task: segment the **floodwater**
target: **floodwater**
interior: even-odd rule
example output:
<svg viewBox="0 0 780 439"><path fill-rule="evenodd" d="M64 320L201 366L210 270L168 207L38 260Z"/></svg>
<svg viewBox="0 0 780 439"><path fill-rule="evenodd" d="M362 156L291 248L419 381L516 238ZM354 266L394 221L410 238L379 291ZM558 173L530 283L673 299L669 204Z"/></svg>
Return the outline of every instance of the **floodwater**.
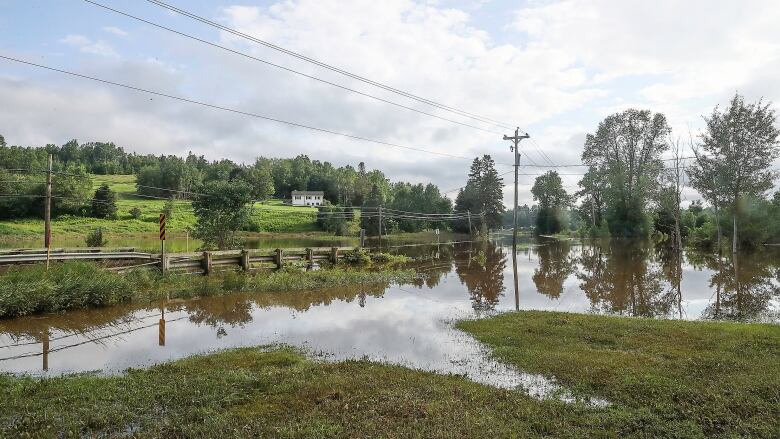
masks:
<svg viewBox="0 0 780 439"><path fill-rule="evenodd" d="M516 255L517 294L511 247L499 242L395 247L393 251L426 258L414 264L422 276L414 283L403 285L356 285L334 289L303 292L239 294L180 301L127 305L0 321L0 372L40 375L95 371L109 374L225 348L282 344L294 345L326 360L364 358L444 373L462 374L475 381L506 388L520 387L537 396L568 397L555 383L540 376L523 373L492 360L487 350L467 334L452 328L452 322L464 318L483 318L505 310L530 309L677 319L718 319L780 323L780 251L769 249L731 259L687 250L680 259L668 251L648 243L613 240L601 243L582 243L541 238L523 243Z"/></svg>

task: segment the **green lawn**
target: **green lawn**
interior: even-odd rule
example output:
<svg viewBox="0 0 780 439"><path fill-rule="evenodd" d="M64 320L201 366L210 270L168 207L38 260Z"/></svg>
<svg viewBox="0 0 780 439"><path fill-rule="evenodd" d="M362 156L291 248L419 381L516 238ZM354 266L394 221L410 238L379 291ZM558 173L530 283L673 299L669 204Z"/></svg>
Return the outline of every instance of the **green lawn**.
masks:
<svg viewBox="0 0 780 439"><path fill-rule="evenodd" d="M580 394L599 396L612 402L632 424L645 430L649 437L745 437L780 438L780 325L674 321L530 311L504 314L491 319L461 322L459 326L493 349L496 358L524 370L549 376Z"/></svg>
<svg viewBox="0 0 780 439"><path fill-rule="evenodd" d="M93 175L93 184L95 188L105 183L117 193L117 207L118 219L112 220L66 216L54 218L52 222L52 233L59 237L82 237L93 228L101 227L109 235L153 235L157 233L159 216L166 201L135 196L135 175ZM316 218L316 209L283 205L281 200L271 200L266 203L256 204L252 216L252 222L256 225L255 232L288 232L293 233L317 231ZM35 218L0 222L0 239L36 238L41 236L43 229L43 220ZM191 203L181 200L176 205L173 215L167 222L167 230L172 234L182 234L196 222ZM133 219L129 212L134 207L140 208L142 215L140 219Z"/></svg>
<svg viewBox="0 0 780 439"><path fill-rule="evenodd" d="M186 359L112 377L77 375L46 379L0 376L0 436L57 437L113 436L131 433L136 437L280 437L551 438L706 438L777 438L780 431L780 327L771 325L661 321L545 312L518 312L478 321L462 322L458 325L491 346L498 358L530 372L543 373L579 393L604 397L611 402L606 408L531 398L521 391L503 390L467 381L464 377L440 375L366 361L318 362L287 348L245 348Z"/></svg>

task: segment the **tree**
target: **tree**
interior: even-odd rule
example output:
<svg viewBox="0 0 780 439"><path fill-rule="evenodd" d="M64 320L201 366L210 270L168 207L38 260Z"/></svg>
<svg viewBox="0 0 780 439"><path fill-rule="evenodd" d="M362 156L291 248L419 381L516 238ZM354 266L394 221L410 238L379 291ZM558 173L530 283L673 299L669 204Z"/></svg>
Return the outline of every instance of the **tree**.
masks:
<svg viewBox="0 0 780 439"><path fill-rule="evenodd" d="M670 142L673 146L672 149L674 156L670 164L671 166L663 175L661 180L662 188L658 193L658 203L662 210L671 215L673 222L673 227L671 231L673 249L679 252L682 248L681 221L681 208L680 208L682 193L682 178L683 174L680 142L678 138L676 141Z"/></svg>
<svg viewBox="0 0 780 439"><path fill-rule="evenodd" d="M663 168L660 156L668 147L666 140L670 131L665 116L659 113L654 114L648 110L629 109L609 116L600 123L595 134L587 134L582 159L587 164L605 174L605 183L604 194L610 233L623 236L643 236L650 233L650 219L645 210L647 201L654 191L658 176Z"/></svg>
<svg viewBox="0 0 780 439"><path fill-rule="evenodd" d="M733 228L732 239L732 252L736 253L738 246L738 218L742 199L747 196L760 196L770 189L776 174L770 170L771 163L780 155L779 131L775 125L776 115L769 102L765 104L761 98L757 103L746 104L742 96L735 94L727 110L721 111L716 107L710 116L705 118L706 128L700 137L701 145L694 149L697 164L690 171L692 185L718 210L724 203L731 206Z"/></svg>
<svg viewBox="0 0 780 439"><path fill-rule="evenodd" d="M505 209L503 202L503 181L499 176L495 168L495 164L490 155L484 155L481 159L478 157L474 159L470 168L467 184L459 193L456 199L455 210L459 212L470 212L475 215L484 212L483 224L489 229L494 229L500 227L502 222L502 215ZM461 228L458 224L457 228Z"/></svg>
<svg viewBox="0 0 780 439"><path fill-rule="evenodd" d="M251 200L252 188L246 183L242 181L229 182L225 181L212 181L205 184L202 189L203 195L196 198L193 202L193 207L197 221L192 235L204 241L204 247L215 247L219 249L224 249L237 245L235 233L243 228L249 221L250 211L248 204Z"/></svg>
<svg viewBox="0 0 780 439"><path fill-rule="evenodd" d="M91 206L92 216L96 218L111 219L115 219L117 210L116 203L116 195L114 191L110 189L107 184L102 184L95 192L93 197Z"/></svg>
<svg viewBox="0 0 780 439"><path fill-rule="evenodd" d="M569 197L562 185L562 181L559 175L556 171L549 171L544 174L536 178L535 182L531 190L534 200L539 202L539 210L536 223L537 227L537 233L558 233L567 225L566 216L566 208L569 204Z"/></svg>

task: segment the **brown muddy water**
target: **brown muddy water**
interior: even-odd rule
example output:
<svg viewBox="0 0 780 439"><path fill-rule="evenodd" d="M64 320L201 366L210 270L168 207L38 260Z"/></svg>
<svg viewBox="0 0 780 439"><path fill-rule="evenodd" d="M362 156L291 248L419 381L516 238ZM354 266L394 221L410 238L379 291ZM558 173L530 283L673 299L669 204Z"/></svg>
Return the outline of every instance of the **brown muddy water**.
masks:
<svg viewBox="0 0 780 439"><path fill-rule="evenodd" d="M517 295L510 247L500 242L398 247L392 251L429 258L414 264L422 276L416 283L401 285L357 285L320 291L228 295L190 300L128 305L0 321L0 372L46 376L91 371L109 374L231 347L283 344L296 346L324 360L363 358L444 373L462 374L475 381L506 388L524 388L530 395L568 398L566 392L544 377L524 373L492 360L487 350L467 334L452 328L453 321L465 318L480 318L509 310L547 310L677 319L713 319L780 322L780 251L769 249L720 260L709 254L687 250L681 259L652 244L614 240L600 244L543 239L526 241L517 254Z"/></svg>

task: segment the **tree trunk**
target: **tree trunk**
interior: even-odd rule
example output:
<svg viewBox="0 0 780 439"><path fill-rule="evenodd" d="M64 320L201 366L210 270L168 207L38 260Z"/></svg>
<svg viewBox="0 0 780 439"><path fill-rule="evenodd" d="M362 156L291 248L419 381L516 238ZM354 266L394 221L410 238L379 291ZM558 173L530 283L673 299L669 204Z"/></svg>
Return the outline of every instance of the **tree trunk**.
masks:
<svg viewBox="0 0 780 439"><path fill-rule="evenodd" d="M737 222L736 213L734 213L733 216L733 234L732 249L732 253L737 253L737 244L738 240L737 231Z"/></svg>
<svg viewBox="0 0 780 439"><path fill-rule="evenodd" d="M720 257L722 253L721 244L722 232L719 217L719 210L716 204L715 209L716 220L717 238L717 244L718 254Z"/></svg>

